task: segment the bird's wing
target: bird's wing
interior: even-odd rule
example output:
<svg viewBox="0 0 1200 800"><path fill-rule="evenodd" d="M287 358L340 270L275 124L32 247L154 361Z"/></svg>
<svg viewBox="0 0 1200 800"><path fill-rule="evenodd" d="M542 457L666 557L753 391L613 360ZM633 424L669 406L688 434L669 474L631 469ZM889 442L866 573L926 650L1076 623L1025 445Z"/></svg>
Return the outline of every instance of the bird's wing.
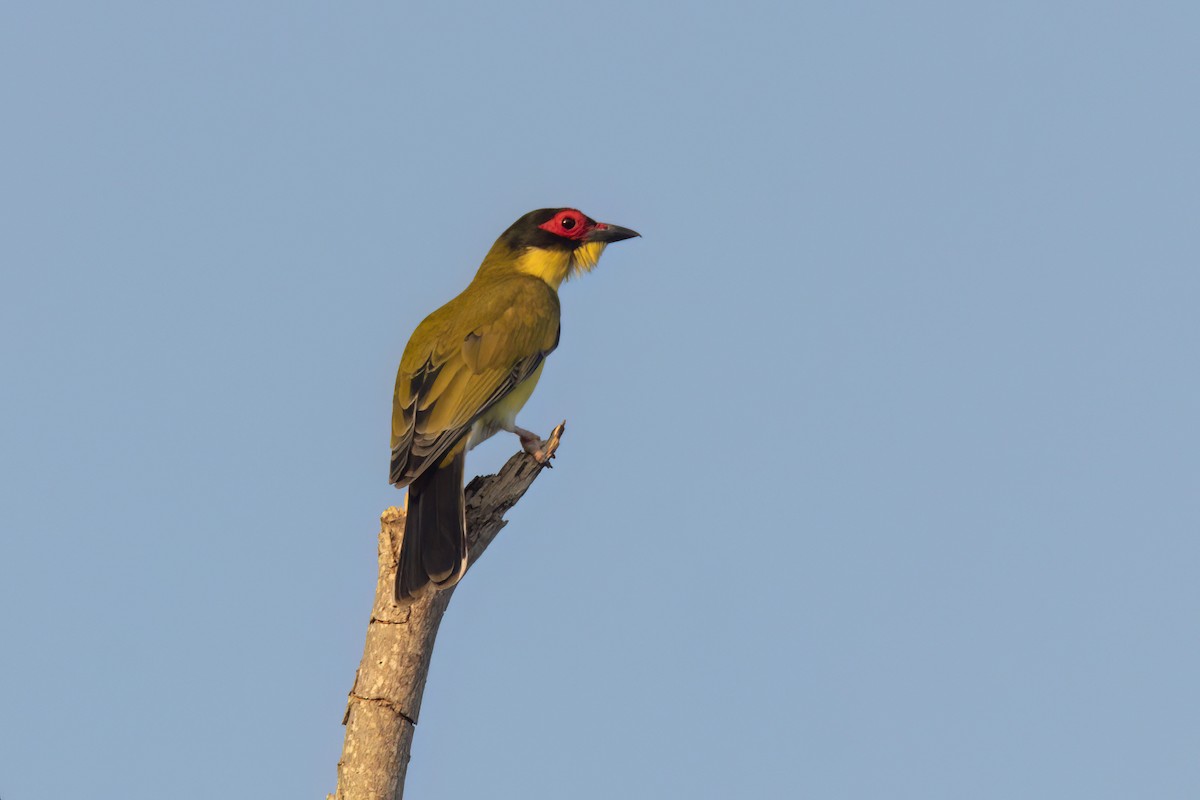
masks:
<svg viewBox="0 0 1200 800"><path fill-rule="evenodd" d="M470 289L424 321L410 340L398 372L393 403L391 483L406 486L469 432L472 422L533 373L558 343L559 307L556 293L540 280L509 281L493 287Z"/></svg>

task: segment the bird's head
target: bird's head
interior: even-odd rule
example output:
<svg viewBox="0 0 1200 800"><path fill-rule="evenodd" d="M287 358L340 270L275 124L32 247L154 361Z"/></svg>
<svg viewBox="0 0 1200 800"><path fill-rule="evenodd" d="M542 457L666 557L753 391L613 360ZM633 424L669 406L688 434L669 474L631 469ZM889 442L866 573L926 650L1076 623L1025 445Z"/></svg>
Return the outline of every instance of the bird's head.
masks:
<svg viewBox="0 0 1200 800"><path fill-rule="evenodd" d="M514 267L519 271L539 277L556 288L567 278L594 268L607 244L639 236L637 232L620 226L597 222L574 208L549 208L529 212L516 221L500 236L484 263L485 269L490 262Z"/></svg>

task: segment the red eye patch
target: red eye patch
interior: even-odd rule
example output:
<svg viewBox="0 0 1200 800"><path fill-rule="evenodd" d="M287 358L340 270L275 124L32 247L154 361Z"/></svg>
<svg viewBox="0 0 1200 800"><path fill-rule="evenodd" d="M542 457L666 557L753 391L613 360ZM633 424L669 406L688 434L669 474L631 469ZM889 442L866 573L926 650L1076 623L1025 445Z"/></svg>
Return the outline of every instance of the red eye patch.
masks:
<svg viewBox="0 0 1200 800"><path fill-rule="evenodd" d="M557 213L548 221L538 227L542 229L564 238L575 240L584 238L590 229L587 218L579 211L572 209L567 209Z"/></svg>

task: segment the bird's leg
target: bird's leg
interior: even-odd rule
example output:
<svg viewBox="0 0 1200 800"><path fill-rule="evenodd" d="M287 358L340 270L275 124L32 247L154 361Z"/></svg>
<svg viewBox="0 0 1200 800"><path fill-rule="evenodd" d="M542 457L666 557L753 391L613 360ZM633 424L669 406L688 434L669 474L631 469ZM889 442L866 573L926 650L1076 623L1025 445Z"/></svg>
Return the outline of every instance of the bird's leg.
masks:
<svg viewBox="0 0 1200 800"><path fill-rule="evenodd" d="M519 427L514 424L506 429L519 437L524 451L532 456L541 464L550 467L549 460L553 458L565 425L565 421L555 428L549 439L543 440L537 434Z"/></svg>
<svg viewBox="0 0 1200 800"><path fill-rule="evenodd" d="M520 438L521 444L523 449L540 463L545 463L549 457L546 452L546 443L536 434L532 432L514 425L512 431L515 434Z"/></svg>

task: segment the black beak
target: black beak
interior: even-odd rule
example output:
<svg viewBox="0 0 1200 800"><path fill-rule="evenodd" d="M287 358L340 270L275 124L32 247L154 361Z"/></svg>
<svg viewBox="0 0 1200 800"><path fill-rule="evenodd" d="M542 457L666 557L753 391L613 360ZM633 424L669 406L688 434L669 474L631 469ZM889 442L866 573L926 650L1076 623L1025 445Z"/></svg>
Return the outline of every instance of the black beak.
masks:
<svg viewBox="0 0 1200 800"><path fill-rule="evenodd" d="M638 232L620 226L603 223L597 223L585 239L590 242L598 242L611 243L641 236Z"/></svg>

